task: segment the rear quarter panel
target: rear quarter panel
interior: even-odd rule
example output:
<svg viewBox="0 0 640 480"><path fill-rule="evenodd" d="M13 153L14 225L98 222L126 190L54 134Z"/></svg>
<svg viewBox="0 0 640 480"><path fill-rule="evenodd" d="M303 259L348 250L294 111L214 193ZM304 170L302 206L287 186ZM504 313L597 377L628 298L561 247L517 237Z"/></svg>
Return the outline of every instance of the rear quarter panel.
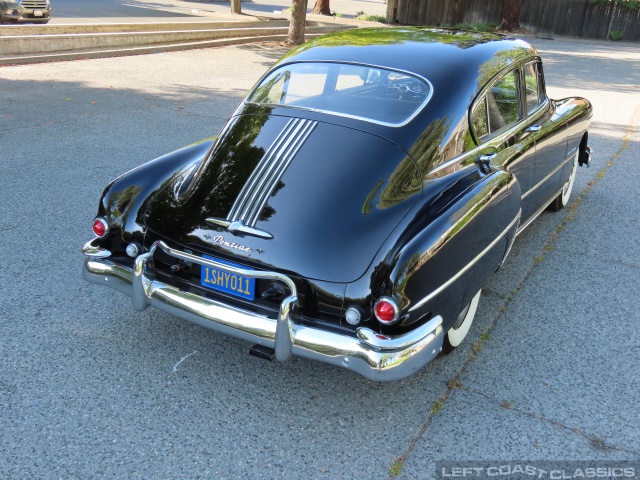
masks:
<svg viewBox="0 0 640 480"><path fill-rule="evenodd" d="M401 247L393 260L389 280L396 298L401 298L403 313L400 329L414 328L434 315L443 315L445 331L454 324L460 312L501 263L515 231L520 210L519 187L513 176L505 170L496 169L485 176L473 166L468 168L467 180L477 178L475 182L457 181L438 197L427 200L422 209L416 213L409 238Z"/></svg>

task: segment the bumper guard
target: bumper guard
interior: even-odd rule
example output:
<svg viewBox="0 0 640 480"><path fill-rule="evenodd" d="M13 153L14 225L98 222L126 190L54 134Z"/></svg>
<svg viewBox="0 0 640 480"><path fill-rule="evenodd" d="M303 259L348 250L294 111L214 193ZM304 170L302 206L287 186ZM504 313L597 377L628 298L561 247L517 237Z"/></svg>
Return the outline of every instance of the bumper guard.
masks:
<svg viewBox="0 0 640 480"><path fill-rule="evenodd" d="M174 249L159 241L154 243L148 253L141 254L135 260L133 269L117 264L109 259L110 252L99 248L90 241L81 249L84 255L83 278L90 283L105 285L132 297L134 310L143 311L150 305L181 318L234 337L274 349L276 360L285 361L293 354L346 368L374 381L393 381L409 376L434 359L441 352L444 335L441 316L437 316L417 329L399 336L385 336L361 326L353 337L298 324L294 320L298 300L295 284L289 277L280 273L241 269ZM277 320L191 293L149 278L148 274L153 268L153 254L158 247L167 254L185 261L217 268L221 268L246 277L281 281L289 287L291 294L282 301Z"/></svg>

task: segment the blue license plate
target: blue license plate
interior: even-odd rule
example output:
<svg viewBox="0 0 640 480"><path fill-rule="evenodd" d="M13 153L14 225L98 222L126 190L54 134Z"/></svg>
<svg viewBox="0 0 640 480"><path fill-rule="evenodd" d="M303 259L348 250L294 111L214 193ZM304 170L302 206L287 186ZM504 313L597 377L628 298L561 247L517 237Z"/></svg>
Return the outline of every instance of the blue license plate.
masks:
<svg viewBox="0 0 640 480"><path fill-rule="evenodd" d="M201 285L208 288L233 295L242 298L250 300L254 300L255 288L255 279L236 274L223 268L212 267L203 265L201 267ZM203 258L211 259L219 263L238 268L252 270L248 267L205 255L203 255Z"/></svg>

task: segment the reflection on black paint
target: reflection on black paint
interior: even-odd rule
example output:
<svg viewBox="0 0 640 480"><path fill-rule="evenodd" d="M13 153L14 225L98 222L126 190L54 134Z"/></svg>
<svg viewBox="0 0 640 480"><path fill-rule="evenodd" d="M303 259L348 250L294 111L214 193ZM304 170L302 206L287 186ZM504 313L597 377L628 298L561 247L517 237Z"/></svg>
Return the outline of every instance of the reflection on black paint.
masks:
<svg viewBox="0 0 640 480"><path fill-rule="evenodd" d="M167 231L169 225L171 231L186 232L210 228L204 218L211 216L225 219L230 208L250 175L265 153L264 148L255 145L255 141L268 117L264 115L246 115L237 118L221 136L208 159L200 166L190 185L182 194L178 195L183 189L164 188L154 199L148 213L148 226L155 230Z"/></svg>

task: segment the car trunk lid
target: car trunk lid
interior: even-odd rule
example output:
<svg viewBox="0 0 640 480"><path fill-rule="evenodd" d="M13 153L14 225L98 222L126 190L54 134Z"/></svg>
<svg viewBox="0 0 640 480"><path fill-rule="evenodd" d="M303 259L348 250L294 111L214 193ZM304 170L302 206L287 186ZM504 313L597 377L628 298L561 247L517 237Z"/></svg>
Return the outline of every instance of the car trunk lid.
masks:
<svg viewBox="0 0 640 480"><path fill-rule="evenodd" d="M150 203L145 214L146 225L152 232L179 243L254 267L283 272L311 279L335 282L351 282L364 273L383 243L417 199L421 186L414 162L404 151L387 140L362 131L308 119L259 114L238 116L232 119L222 132L210 155L197 169L171 182Z"/></svg>

